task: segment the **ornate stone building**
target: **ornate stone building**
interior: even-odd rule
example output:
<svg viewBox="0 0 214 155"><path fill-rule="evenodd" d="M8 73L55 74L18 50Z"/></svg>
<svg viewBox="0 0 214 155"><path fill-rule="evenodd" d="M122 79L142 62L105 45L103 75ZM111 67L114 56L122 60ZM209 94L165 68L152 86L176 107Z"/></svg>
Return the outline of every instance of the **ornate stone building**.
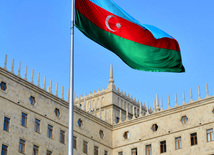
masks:
<svg viewBox="0 0 214 155"><path fill-rule="evenodd" d="M184 96L182 105L178 106L175 100L175 107L171 108L169 100L167 109L163 110L162 102L156 95L156 101L152 110L147 105L143 104L125 92L121 91L115 87L114 83L112 66L111 66L109 83L106 89L95 91L86 95L77 97L74 102L74 139L73 143L74 149L74 155L156 155L160 154L175 155L214 155L214 137L213 133L214 123L214 96L209 96L207 86L207 96L203 99L200 98L200 89L198 100L194 102L191 97L190 103L185 103ZM20 66L19 64L18 74L14 74L13 63L10 72L7 68L7 59L6 57L4 67L0 67L0 143L2 155L17 155L21 154L32 155L67 155L68 125L68 102L64 100L64 92L63 88L61 98L58 94L58 84L56 90L53 94L52 87L52 81L46 91L46 80L44 80L44 85L40 87L40 77L38 76L37 84L34 84L33 71L31 80L27 81L27 69L23 79L20 74Z"/></svg>

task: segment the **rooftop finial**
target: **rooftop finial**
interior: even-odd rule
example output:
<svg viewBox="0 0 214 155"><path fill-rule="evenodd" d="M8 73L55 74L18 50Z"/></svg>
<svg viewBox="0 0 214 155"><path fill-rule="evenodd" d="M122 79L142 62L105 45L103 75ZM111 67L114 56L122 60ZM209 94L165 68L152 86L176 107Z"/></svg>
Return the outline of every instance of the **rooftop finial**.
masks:
<svg viewBox="0 0 214 155"><path fill-rule="evenodd" d="M200 86L198 86L198 99L201 99L200 92Z"/></svg>
<svg viewBox="0 0 214 155"><path fill-rule="evenodd" d="M58 83L56 83L56 94L54 95L58 96Z"/></svg>
<svg viewBox="0 0 214 155"><path fill-rule="evenodd" d="M177 93L175 93L175 107L177 107L178 106L177 101Z"/></svg>
<svg viewBox="0 0 214 155"><path fill-rule="evenodd" d="M4 69L7 70L7 55L5 55L5 58Z"/></svg>
<svg viewBox="0 0 214 155"><path fill-rule="evenodd" d="M31 79L31 83L35 83L33 81L34 74L34 70L32 69Z"/></svg>
<svg viewBox="0 0 214 155"><path fill-rule="evenodd" d="M192 91L192 87L190 90L190 102L194 101L193 100Z"/></svg>
<svg viewBox="0 0 214 155"><path fill-rule="evenodd" d="M49 92L52 93L52 80L50 80L50 88Z"/></svg>
<svg viewBox="0 0 214 155"><path fill-rule="evenodd" d="M159 102L158 98L158 94L156 94L156 111L160 111Z"/></svg>
<svg viewBox="0 0 214 155"><path fill-rule="evenodd" d="M147 103L147 110L146 115L150 114L149 113L149 109L148 100Z"/></svg>
<svg viewBox="0 0 214 155"><path fill-rule="evenodd" d="M185 104L185 94L183 90L183 104Z"/></svg>
<svg viewBox="0 0 214 155"><path fill-rule="evenodd" d="M110 76L109 83L114 83L113 74L113 67L111 63L110 68Z"/></svg>
<svg viewBox="0 0 214 155"><path fill-rule="evenodd" d="M161 96L161 112L163 109L163 101Z"/></svg>
<svg viewBox="0 0 214 155"><path fill-rule="evenodd" d="M206 83L206 97L210 97L209 96L208 83L207 85Z"/></svg>
<svg viewBox="0 0 214 155"><path fill-rule="evenodd" d="M65 100L64 99L64 86L62 86L61 99Z"/></svg>
<svg viewBox="0 0 214 155"><path fill-rule="evenodd" d="M170 105L170 96L168 94L168 108L166 109L170 109L171 108Z"/></svg>
<svg viewBox="0 0 214 155"><path fill-rule="evenodd" d="M67 102L69 102L70 92L68 88L67 100Z"/></svg>
<svg viewBox="0 0 214 155"><path fill-rule="evenodd" d="M25 78L23 79L27 80L27 66L25 66Z"/></svg>
<svg viewBox="0 0 214 155"><path fill-rule="evenodd" d="M44 88L42 89L46 90L46 75L44 78Z"/></svg>
<svg viewBox="0 0 214 155"><path fill-rule="evenodd" d="M40 73L38 73L38 79L37 83L38 81L37 86L40 87Z"/></svg>
<svg viewBox="0 0 214 155"><path fill-rule="evenodd" d="M21 62L19 62L18 72L18 76L21 77L20 71L21 69Z"/></svg>
<svg viewBox="0 0 214 155"><path fill-rule="evenodd" d="M14 73L14 59L12 60L11 73Z"/></svg>

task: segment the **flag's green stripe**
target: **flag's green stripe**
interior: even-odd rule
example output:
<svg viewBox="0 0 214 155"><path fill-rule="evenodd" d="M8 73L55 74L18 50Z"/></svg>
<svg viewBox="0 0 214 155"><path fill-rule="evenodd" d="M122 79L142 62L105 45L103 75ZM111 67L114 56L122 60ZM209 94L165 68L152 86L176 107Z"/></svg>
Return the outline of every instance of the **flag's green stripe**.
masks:
<svg viewBox="0 0 214 155"><path fill-rule="evenodd" d="M84 16L76 10L76 17L75 22L77 27L88 37L103 46L112 51L120 57L126 64L135 69L147 71L158 72L162 71L163 72L184 72L184 68L181 61L181 56L179 51L177 51L165 49L160 48L152 47L134 42L115 35L106 31L103 30L98 27L90 21Z"/></svg>

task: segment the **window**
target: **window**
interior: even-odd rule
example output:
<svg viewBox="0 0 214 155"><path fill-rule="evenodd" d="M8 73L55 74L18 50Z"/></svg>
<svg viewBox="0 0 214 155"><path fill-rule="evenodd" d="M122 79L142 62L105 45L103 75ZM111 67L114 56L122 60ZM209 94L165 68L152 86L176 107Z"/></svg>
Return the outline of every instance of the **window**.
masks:
<svg viewBox="0 0 214 155"><path fill-rule="evenodd" d="M60 142L64 144L65 142L65 132L61 130L60 131Z"/></svg>
<svg viewBox="0 0 214 155"><path fill-rule="evenodd" d="M79 127L82 127L83 123L84 122L80 119L78 119L78 123L77 121Z"/></svg>
<svg viewBox="0 0 214 155"><path fill-rule="evenodd" d="M152 151L151 144L150 145L146 145L146 151L145 149L146 155L152 155Z"/></svg>
<svg viewBox="0 0 214 155"><path fill-rule="evenodd" d="M9 133L9 129L10 119L6 117L4 117L4 125L3 130L8 131Z"/></svg>
<svg viewBox="0 0 214 155"><path fill-rule="evenodd" d="M197 133L192 133L191 135L190 133L191 142L191 146L196 145L197 145Z"/></svg>
<svg viewBox="0 0 214 155"><path fill-rule="evenodd" d="M105 150L104 153L104 155L108 155L108 151Z"/></svg>
<svg viewBox="0 0 214 155"><path fill-rule="evenodd" d="M210 141L214 141L213 130L214 129L208 129L207 132L207 141L210 142Z"/></svg>
<svg viewBox="0 0 214 155"><path fill-rule="evenodd" d="M60 110L58 108L55 108L54 112L55 110L55 114L58 118L60 115Z"/></svg>
<svg viewBox="0 0 214 155"><path fill-rule="evenodd" d="M52 151L47 150L47 155L52 155Z"/></svg>
<svg viewBox="0 0 214 155"><path fill-rule="evenodd" d="M2 145L2 151L1 155L7 155L8 151L8 146L4 145Z"/></svg>
<svg viewBox="0 0 214 155"><path fill-rule="evenodd" d="M1 90L6 91L7 87L5 82L1 82L0 85Z"/></svg>
<svg viewBox="0 0 214 155"><path fill-rule="evenodd" d="M35 105L35 97L31 96L30 96L29 100L30 100L31 105Z"/></svg>
<svg viewBox="0 0 214 155"><path fill-rule="evenodd" d="M77 144L76 146L77 143L76 138L77 137L73 136L73 148L76 149L77 149Z"/></svg>
<svg viewBox="0 0 214 155"><path fill-rule="evenodd" d="M176 150L181 149L182 145L181 147L181 137L177 137L176 139L175 137L175 148Z"/></svg>
<svg viewBox="0 0 214 155"><path fill-rule="evenodd" d="M38 155L39 150L39 146L34 145L33 148L33 155Z"/></svg>
<svg viewBox="0 0 214 155"><path fill-rule="evenodd" d="M35 120L35 132L40 133L40 120L36 119Z"/></svg>
<svg viewBox="0 0 214 155"><path fill-rule="evenodd" d="M212 113L214 114L214 109L213 107Z"/></svg>
<svg viewBox="0 0 214 155"><path fill-rule="evenodd" d="M25 140L20 139L19 146L19 151L20 153L24 153L25 151Z"/></svg>
<svg viewBox="0 0 214 155"><path fill-rule="evenodd" d="M88 148L87 147L88 143L85 141L83 141L83 153L87 154L88 152Z"/></svg>
<svg viewBox="0 0 214 155"><path fill-rule="evenodd" d="M160 144L160 153L162 153L166 152L166 141L161 141Z"/></svg>
<svg viewBox="0 0 214 155"><path fill-rule="evenodd" d="M123 154L122 150L121 152L118 152L118 155L123 155Z"/></svg>
<svg viewBox="0 0 214 155"><path fill-rule="evenodd" d="M101 139L105 138L104 137L104 134L102 130L100 130L99 133Z"/></svg>
<svg viewBox="0 0 214 155"><path fill-rule="evenodd" d="M157 132L158 126L157 124L153 124L152 126L152 130L155 132L156 130Z"/></svg>
<svg viewBox="0 0 214 155"><path fill-rule="evenodd" d="M53 126L49 125L48 126L48 137L52 139Z"/></svg>
<svg viewBox="0 0 214 155"><path fill-rule="evenodd" d="M94 155L98 155L98 147L96 146L94 146Z"/></svg>
<svg viewBox="0 0 214 155"><path fill-rule="evenodd" d="M133 148L131 151L131 155L137 155L137 148Z"/></svg>
<svg viewBox="0 0 214 155"><path fill-rule="evenodd" d="M121 118L117 117L115 119L116 124L118 124L120 119Z"/></svg>
<svg viewBox="0 0 214 155"><path fill-rule="evenodd" d="M23 113L22 114L21 125L25 127L27 126L27 114Z"/></svg>
<svg viewBox="0 0 214 155"><path fill-rule="evenodd" d="M130 133L129 135L129 131L126 131L126 133L125 131L123 135L124 139L129 139Z"/></svg>
<svg viewBox="0 0 214 155"><path fill-rule="evenodd" d="M186 124L188 121L188 120L187 116L182 116L181 120L182 124Z"/></svg>

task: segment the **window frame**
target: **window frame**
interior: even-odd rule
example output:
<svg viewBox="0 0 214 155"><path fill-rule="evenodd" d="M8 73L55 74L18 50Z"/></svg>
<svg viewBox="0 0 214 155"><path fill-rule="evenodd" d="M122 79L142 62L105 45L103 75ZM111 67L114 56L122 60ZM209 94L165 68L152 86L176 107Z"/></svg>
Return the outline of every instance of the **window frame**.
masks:
<svg viewBox="0 0 214 155"><path fill-rule="evenodd" d="M149 144L145 146L145 153L146 155L150 155L152 154L152 146L153 145ZM148 150L148 154L147 154L147 150Z"/></svg>
<svg viewBox="0 0 214 155"><path fill-rule="evenodd" d="M198 144L198 140L197 140L197 132L190 134L190 143L191 143L191 146L194 146ZM194 140L192 141L192 140ZM193 143L192 143L193 142Z"/></svg>
<svg viewBox="0 0 214 155"><path fill-rule="evenodd" d="M73 136L73 148L76 149L77 149L77 137L75 136Z"/></svg>
<svg viewBox="0 0 214 155"><path fill-rule="evenodd" d="M0 90L5 91L3 92L7 91L7 83L3 81L1 81L0 86Z"/></svg>
<svg viewBox="0 0 214 155"><path fill-rule="evenodd" d="M181 120L180 120L182 124L186 124L188 122L189 119L188 118L186 115L181 117ZM182 120L184 120L183 122ZM184 118L184 119L183 119Z"/></svg>
<svg viewBox="0 0 214 155"><path fill-rule="evenodd" d="M123 151L119 151L121 152L118 152L118 155L123 155Z"/></svg>
<svg viewBox="0 0 214 155"><path fill-rule="evenodd" d="M180 137L175 137L175 150L179 150L179 149L182 149L182 141L181 141L181 136ZM177 147L177 146L179 146ZM178 145L177 145L178 144Z"/></svg>
<svg viewBox="0 0 214 155"><path fill-rule="evenodd" d="M99 155L99 147L95 145L94 146L94 155Z"/></svg>
<svg viewBox="0 0 214 155"><path fill-rule="evenodd" d="M33 155L38 155L39 153L39 146L37 145L33 145Z"/></svg>
<svg viewBox="0 0 214 155"><path fill-rule="evenodd" d="M53 126L49 124L48 125L48 133L47 134L48 138L53 139Z"/></svg>
<svg viewBox="0 0 214 155"><path fill-rule="evenodd" d="M83 141L83 153L88 154L88 142L87 141Z"/></svg>
<svg viewBox="0 0 214 155"><path fill-rule="evenodd" d="M60 131L60 142L63 144L65 144L65 131L61 130Z"/></svg>
<svg viewBox="0 0 214 155"><path fill-rule="evenodd" d="M3 144L2 145L2 149L1 154L4 155L8 155L8 146Z"/></svg>
<svg viewBox="0 0 214 155"><path fill-rule="evenodd" d="M214 141L214 135L213 128L209 128L211 129L207 129L206 132L207 138L207 142L209 142ZM210 140L208 138L209 136ZM212 131L209 131L210 130Z"/></svg>
<svg viewBox="0 0 214 155"><path fill-rule="evenodd" d="M46 155L52 155L52 151L48 150L46 151Z"/></svg>
<svg viewBox="0 0 214 155"><path fill-rule="evenodd" d="M153 132L156 132L158 130L158 126L155 122L155 124L153 124L151 129L152 129Z"/></svg>
<svg viewBox="0 0 214 155"><path fill-rule="evenodd" d="M25 153L25 145L26 141L22 139L20 139L19 142L19 152L23 154Z"/></svg>
<svg viewBox="0 0 214 155"><path fill-rule="evenodd" d="M27 114L23 112L22 113L21 122L21 126L26 127L27 127Z"/></svg>
<svg viewBox="0 0 214 155"><path fill-rule="evenodd" d="M40 123L41 121L39 119L35 118L35 123L34 130L36 133L40 133ZM39 123L38 124L38 122L39 122Z"/></svg>
<svg viewBox="0 0 214 155"><path fill-rule="evenodd" d="M10 118L5 116L4 119L4 121L3 130L9 132L10 128Z"/></svg>
<svg viewBox="0 0 214 155"><path fill-rule="evenodd" d="M54 112L57 117L60 117L60 112L59 108L55 108Z"/></svg>
<svg viewBox="0 0 214 155"><path fill-rule="evenodd" d="M131 151L131 155L137 155L137 148L132 148Z"/></svg>
<svg viewBox="0 0 214 155"><path fill-rule="evenodd" d="M36 102L36 100L34 96L31 96L29 97L30 103L32 106L35 106Z"/></svg>
<svg viewBox="0 0 214 155"><path fill-rule="evenodd" d="M166 141L165 139L164 141L160 141L160 153L164 153L167 152Z"/></svg>

